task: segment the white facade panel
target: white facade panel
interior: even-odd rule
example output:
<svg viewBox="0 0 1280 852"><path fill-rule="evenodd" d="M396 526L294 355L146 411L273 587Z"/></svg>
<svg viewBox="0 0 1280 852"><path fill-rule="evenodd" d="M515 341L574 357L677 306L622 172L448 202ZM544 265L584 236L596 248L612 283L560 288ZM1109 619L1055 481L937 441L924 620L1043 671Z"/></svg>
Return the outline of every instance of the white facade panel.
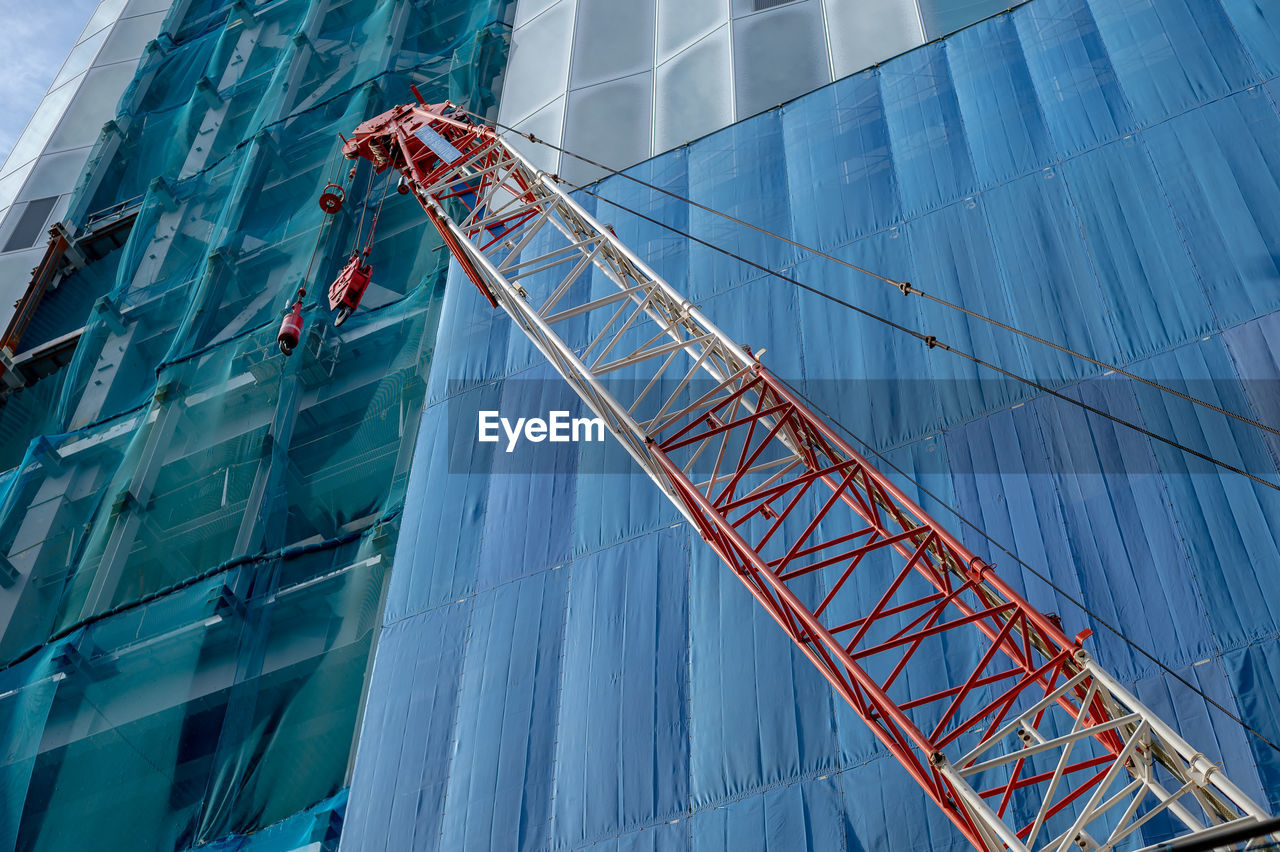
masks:
<svg viewBox="0 0 1280 852"><path fill-rule="evenodd" d="M506 124L517 124L567 92L569 64L577 0L560 0L514 29L499 111L499 121Z"/></svg>
<svg viewBox="0 0 1280 852"><path fill-rule="evenodd" d="M920 13L915 0L880 0L876 3L850 2L846 0L824 0L835 79L847 76L911 49L927 40Z"/></svg>
<svg viewBox="0 0 1280 852"><path fill-rule="evenodd" d="M821 0L801 0L735 19L732 26L735 105L735 121L760 112L833 81Z"/></svg>
<svg viewBox="0 0 1280 852"><path fill-rule="evenodd" d="M7 325L13 313L13 304L27 289L32 269L43 254L47 227L64 215L77 180L104 123L114 117L120 97L130 83L146 44L158 34L173 0L101 0L38 107L0 169L0 329ZM33 245L9 245L9 238L30 201L57 198Z"/></svg>
<svg viewBox="0 0 1280 852"><path fill-rule="evenodd" d="M558 110L575 138L603 140L620 136L618 127L590 132L585 125L601 112L596 98L583 90L651 71L652 91L643 94L634 84L616 86L615 93L633 92L635 100L611 107L627 117L625 126L647 141L629 138L592 158L621 169L883 61L1011 6L1023 0L517 0L511 54L498 119L549 140L562 137L549 126ZM553 171L561 171L561 154L520 142L521 151ZM593 110L590 115L577 116L578 108ZM531 127L535 114L540 131ZM545 110L555 100L561 107Z"/></svg>
<svg viewBox="0 0 1280 852"><path fill-rule="evenodd" d="M666 151L707 134L733 122L733 79L731 73L730 28L728 22L659 66L657 70L655 92L658 108L654 113L654 151Z"/></svg>

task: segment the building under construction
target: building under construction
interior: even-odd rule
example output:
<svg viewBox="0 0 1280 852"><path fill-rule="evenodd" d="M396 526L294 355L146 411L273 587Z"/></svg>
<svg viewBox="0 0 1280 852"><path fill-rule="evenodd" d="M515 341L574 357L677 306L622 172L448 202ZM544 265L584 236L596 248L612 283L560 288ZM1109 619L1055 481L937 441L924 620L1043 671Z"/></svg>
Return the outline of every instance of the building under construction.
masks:
<svg viewBox="0 0 1280 852"><path fill-rule="evenodd" d="M1013 8L967 0L642 0L103 0L0 176L0 732L0 847L27 850L777 849L782 850L1143 849L1215 821L1210 780L1239 794L1244 823L1280 811L1280 396L1280 13L1246 0L1033 0ZM940 744L974 701L969 735L1022 737L1011 778L961 803L947 764L926 753L920 771L882 730L883 708L818 665L816 629L769 610L714 530L637 467L624 441L492 443L476 439L477 411L527 418L561 407L586 415L545 351L490 302L507 266L476 268L464 238L487 232L515 256L539 244L477 201L487 185L449 177L450 204L353 132L414 95L453 110L417 137L447 167L465 128L493 123L551 186L581 250L633 252L646 271L780 378L774 393L840 427L828 437L878 467L888 490L950 530L921 540L907 565L934 558L1029 603L1038 627L996 605L953 622L998 626L987 645L887 603L902 577L856 556L777 574L825 608L844 585L871 613L842 624L851 656L907 714ZM1057 730L984 668L1011 635L1031 655L1050 634L1095 662L1142 706L1079 738L1101 686L1081 687L1078 716ZM1152 740L1190 742L1188 786L1123 808L1115 771L1152 790ZM793 557L819 526L832 542L855 539L821 512L810 528L785 517L799 498L764 503L755 521L780 529ZM335 326L327 286L355 254L374 266L357 310ZM1010 829L1001 835L954 816L983 806ZM867 662L870 653L910 645L912 668ZM887 613L899 616L872 651L857 643ZM585 361L599 327L585 321L570 341ZM281 318L295 308L302 332L281 353ZM718 435L736 424L714 410L699 422ZM1057 769L1042 759L1057 737L1068 744ZM1043 706L1076 700L1053 681ZM535 273L510 292L539 295ZM591 243L574 223L602 223Z"/></svg>

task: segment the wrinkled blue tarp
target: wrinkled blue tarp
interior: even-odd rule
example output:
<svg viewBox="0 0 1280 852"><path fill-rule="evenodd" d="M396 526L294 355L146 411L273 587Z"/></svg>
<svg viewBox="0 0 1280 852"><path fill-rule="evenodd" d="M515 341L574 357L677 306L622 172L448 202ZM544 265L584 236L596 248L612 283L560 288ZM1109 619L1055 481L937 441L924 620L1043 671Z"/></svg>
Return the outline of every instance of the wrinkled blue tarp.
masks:
<svg viewBox="0 0 1280 852"><path fill-rule="evenodd" d="M932 850L967 848L920 792L643 476L598 471L602 449L533 445L493 476L492 446L450 438L458 402L523 378L552 376L525 340L456 274L447 300L357 760L343 850L494 848ZM1280 358L1280 7L1246 0L1038 0L635 167L636 176L1036 333L1273 424L1280 423ZM767 362L922 483L1174 669L1273 739L1280 738L1279 494L949 356L624 213L601 207L621 236L737 339L768 348ZM629 206L1274 481L1280 445L1253 429L899 292L615 178L602 191ZM956 525L964 540L1073 631L1093 626L1093 653L1273 812L1280 803L1280 757L972 533ZM838 388L863 379L873 402Z"/></svg>

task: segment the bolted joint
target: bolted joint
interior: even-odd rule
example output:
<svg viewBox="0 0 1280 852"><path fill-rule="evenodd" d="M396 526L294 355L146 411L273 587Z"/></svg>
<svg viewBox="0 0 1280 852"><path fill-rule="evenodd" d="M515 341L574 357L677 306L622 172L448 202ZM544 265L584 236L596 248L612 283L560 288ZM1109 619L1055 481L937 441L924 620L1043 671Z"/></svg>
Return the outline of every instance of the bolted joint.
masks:
<svg viewBox="0 0 1280 852"><path fill-rule="evenodd" d="M155 389L153 396L156 403L162 404L178 396L181 390L181 385L179 381L174 379L170 379L158 384Z"/></svg>
<svg viewBox="0 0 1280 852"><path fill-rule="evenodd" d="M36 440L33 450L33 455L40 465L52 476L61 475L64 471L63 460L57 448L44 435Z"/></svg>
<svg viewBox="0 0 1280 852"><path fill-rule="evenodd" d="M149 185L149 190L163 210L167 212L171 212L177 209L177 201L171 189L166 181L160 176L153 178Z"/></svg>
<svg viewBox="0 0 1280 852"><path fill-rule="evenodd" d="M0 551L0 586L7 589L13 587L21 575L3 551Z"/></svg>
<svg viewBox="0 0 1280 852"><path fill-rule="evenodd" d="M206 619L216 617L220 619L243 618L247 611L246 604L231 586L224 584L210 590L205 602Z"/></svg>
<svg viewBox="0 0 1280 852"><path fill-rule="evenodd" d="M10 348L6 346L0 348L0 388L7 388L11 390L16 390L26 386L26 378L14 362L14 354Z"/></svg>
<svg viewBox="0 0 1280 852"><path fill-rule="evenodd" d="M921 292L914 288L910 282L903 281L901 282L896 282L896 285L900 290L904 296L914 293Z"/></svg>
<svg viewBox="0 0 1280 852"><path fill-rule="evenodd" d="M137 499L127 487L119 491L115 496L112 501L110 509L110 515L114 517L118 516L133 507L138 505Z"/></svg>
<svg viewBox="0 0 1280 852"><path fill-rule="evenodd" d="M236 257L232 248L228 245L224 244L216 247L211 250L207 256L207 262L211 268L224 267L229 269L235 266Z"/></svg>
<svg viewBox="0 0 1280 852"><path fill-rule="evenodd" d="M172 35L167 32L161 32L153 39L146 44L144 48L144 54L148 56L154 56L165 57L172 51L175 45Z"/></svg>
<svg viewBox="0 0 1280 852"><path fill-rule="evenodd" d="M1220 771L1220 767L1210 761L1201 753L1196 753L1188 762L1189 773L1193 781L1202 788L1210 784L1211 774Z"/></svg>
<svg viewBox="0 0 1280 852"><path fill-rule="evenodd" d="M123 141L125 137L125 128L121 126L121 121L114 119L106 121L103 125L100 136L105 143L113 141Z"/></svg>
<svg viewBox="0 0 1280 852"><path fill-rule="evenodd" d="M968 567L970 579L980 583L985 581L985 577L988 572L994 570L996 566L992 564L987 563L979 557L975 556L970 560Z"/></svg>
<svg viewBox="0 0 1280 852"><path fill-rule="evenodd" d="M229 17L237 18L241 22L247 26L251 25L255 19L255 14L251 6L244 0L235 0L230 7L230 13Z"/></svg>
<svg viewBox="0 0 1280 852"><path fill-rule="evenodd" d="M209 109L217 109L222 105L223 100L217 89L216 85L206 76L202 76L195 82L195 89L205 102Z"/></svg>
<svg viewBox="0 0 1280 852"><path fill-rule="evenodd" d="M73 271L82 269L88 265L89 261L83 250L76 244L74 229L66 221L59 221L52 226L51 234L55 234L65 243L64 256L63 260L65 267Z"/></svg>
<svg viewBox="0 0 1280 852"><path fill-rule="evenodd" d="M116 335L123 335L126 331L123 313L110 295L99 297L94 303L93 310L103 321L108 328Z"/></svg>

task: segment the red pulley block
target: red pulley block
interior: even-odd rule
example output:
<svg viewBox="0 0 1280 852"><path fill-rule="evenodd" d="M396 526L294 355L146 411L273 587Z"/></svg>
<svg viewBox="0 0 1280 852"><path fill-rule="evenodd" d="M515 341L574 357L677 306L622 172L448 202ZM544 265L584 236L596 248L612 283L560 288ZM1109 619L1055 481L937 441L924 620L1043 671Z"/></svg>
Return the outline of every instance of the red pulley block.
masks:
<svg viewBox="0 0 1280 852"><path fill-rule="evenodd" d="M342 207L345 197L345 193L341 186L337 184L329 183L326 186L319 199L319 205L326 213L331 214L338 212Z"/></svg>
<svg viewBox="0 0 1280 852"><path fill-rule="evenodd" d="M364 263L364 255L358 252L353 252L348 262L331 285L328 294L330 309L339 311L334 320L334 326L341 326L357 307L371 280L372 268L370 264Z"/></svg>
<svg viewBox="0 0 1280 852"><path fill-rule="evenodd" d="M280 327L277 338L277 342L282 353L286 356L290 355L299 343L303 325L303 320L301 314L303 305L301 299L297 299L293 304L290 310L285 316Z"/></svg>

